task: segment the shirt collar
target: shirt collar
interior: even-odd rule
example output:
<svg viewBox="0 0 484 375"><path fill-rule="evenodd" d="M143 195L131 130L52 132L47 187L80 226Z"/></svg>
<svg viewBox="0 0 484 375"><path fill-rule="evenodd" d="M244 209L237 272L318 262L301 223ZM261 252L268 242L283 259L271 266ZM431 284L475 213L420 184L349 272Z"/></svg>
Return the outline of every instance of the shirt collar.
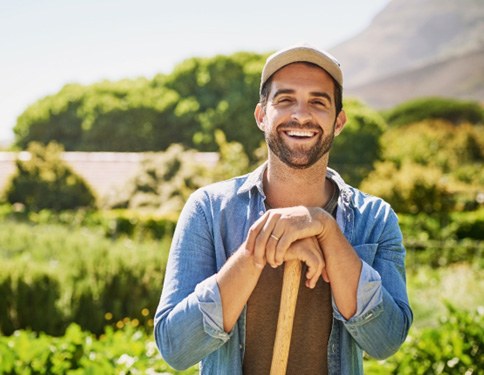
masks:
<svg viewBox="0 0 484 375"><path fill-rule="evenodd" d="M240 187L236 193L241 194L251 191L255 187L264 198L265 196L263 189L263 179L264 173L267 168L267 161L261 165L249 174L246 180Z"/></svg>
<svg viewBox="0 0 484 375"><path fill-rule="evenodd" d="M241 194L251 191L255 187L265 199L265 195L263 189L263 179L264 173L267 168L267 161L261 165L249 174L246 180L240 187L236 193ZM327 168L326 177L330 179L335 182L339 189L340 193L345 194L347 189L347 185L339 174L334 170L330 168Z"/></svg>

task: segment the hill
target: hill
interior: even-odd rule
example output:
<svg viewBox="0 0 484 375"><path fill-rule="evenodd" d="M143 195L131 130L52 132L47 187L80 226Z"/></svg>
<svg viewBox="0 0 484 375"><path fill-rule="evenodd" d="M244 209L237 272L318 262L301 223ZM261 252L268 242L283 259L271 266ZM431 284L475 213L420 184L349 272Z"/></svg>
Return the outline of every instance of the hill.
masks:
<svg viewBox="0 0 484 375"><path fill-rule="evenodd" d="M484 76L482 67L484 63L484 7L481 0L393 0L375 17L367 29L355 37L335 47L331 51L340 61L345 72L346 94L354 96L358 96L370 105L381 108L392 106L410 98L425 95L440 95L484 101Z"/></svg>

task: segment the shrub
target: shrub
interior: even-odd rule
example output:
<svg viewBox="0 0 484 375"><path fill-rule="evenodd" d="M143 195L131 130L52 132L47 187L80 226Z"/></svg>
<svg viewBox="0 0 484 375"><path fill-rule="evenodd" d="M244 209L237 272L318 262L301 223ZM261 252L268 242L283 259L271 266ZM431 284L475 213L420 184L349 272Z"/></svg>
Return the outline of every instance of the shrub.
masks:
<svg viewBox="0 0 484 375"><path fill-rule="evenodd" d="M471 312L458 309L447 303L448 313L441 318L439 327L424 329L411 334L400 350L392 357L385 361L376 362L372 360L365 363L365 368L368 373L375 374L391 374L412 375L435 374L479 374L484 367L484 332L482 328L484 324L484 312L481 308Z"/></svg>
<svg viewBox="0 0 484 375"><path fill-rule="evenodd" d="M184 371L174 371L163 361L156 348L153 337L142 330L137 329L139 323L135 320L127 320L120 325L120 329L107 328L100 337L96 337L90 333L82 330L77 324L70 324L63 337L53 337L43 333L39 335L30 331L18 331L10 337L0 337L0 373L5 374L86 374L175 374L194 375L199 372L196 366Z"/></svg>
<svg viewBox="0 0 484 375"><path fill-rule="evenodd" d="M9 182L6 192L7 201L13 204L23 204L28 211L38 211L46 208L55 211L95 206L95 198L91 190L82 178L73 172L61 159L62 147L52 142L45 147L37 143L31 143L29 147L30 160L16 160L17 171Z"/></svg>
<svg viewBox="0 0 484 375"><path fill-rule="evenodd" d="M76 322L92 332L99 334L105 325L128 317L138 319L141 325L146 326L150 319L146 311L153 313L158 302L163 282L164 272L168 251L168 243L146 239L142 242L127 238L107 239L101 229L75 228L57 224L48 224L36 225L4 221L0 227L0 267L2 271L0 278L0 290L5 303L0 304L0 328L3 334L11 334L14 330L27 328L59 335L69 323ZM111 317L107 321L106 314Z"/></svg>
<svg viewBox="0 0 484 375"><path fill-rule="evenodd" d="M371 172L361 185L361 190L380 197L388 201L397 212L404 213L420 213L444 215L452 210L454 206L453 197L447 185L443 175L439 168L431 167L425 167L418 164L407 162L402 165L400 169L394 164L390 162L382 162L376 164L375 170Z"/></svg>
<svg viewBox="0 0 484 375"><path fill-rule="evenodd" d="M363 179L372 169L375 162L381 158L381 151L380 138L387 127L386 123L380 115L375 111L355 100L350 99L344 101L344 107L348 120L343 131L339 136L335 138L330 157L330 166L335 168L347 182L357 187Z"/></svg>
<svg viewBox="0 0 484 375"><path fill-rule="evenodd" d="M466 101L447 98L431 97L429 98L422 98L416 99L403 103L384 113L384 117L390 126L400 126L431 119L440 119L448 121L454 124L458 124L468 122L472 124L480 124L484 123L484 112L482 107L478 102L472 101Z"/></svg>
<svg viewBox="0 0 484 375"><path fill-rule="evenodd" d="M118 193L107 199L106 206L113 208L124 208L154 211L161 213L180 211L188 197L193 191L211 181L208 175L208 168L197 161L195 151L185 149L182 145L173 144L164 153L153 153L144 160L141 172Z"/></svg>
<svg viewBox="0 0 484 375"><path fill-rule="evenodd" d="M478 163L482 164L484 160L484 137L480 126L473 126L467 123L456 126L447 121L437 120L428 120L388 130L382 137L384 159L400 165L406 161L414 162L419 164L439 167L442 171L454 173L459 167Z"/></svg>

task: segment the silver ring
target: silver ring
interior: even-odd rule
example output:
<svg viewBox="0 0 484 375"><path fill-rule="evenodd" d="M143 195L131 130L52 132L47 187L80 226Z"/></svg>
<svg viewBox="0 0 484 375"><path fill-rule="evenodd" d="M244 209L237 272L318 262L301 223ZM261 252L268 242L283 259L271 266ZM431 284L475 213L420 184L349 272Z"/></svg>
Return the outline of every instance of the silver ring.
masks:
<svg viewBox="0 0 484 375"><path fill-rule="evenodd" d="M272 234L269 236L277 241L278 241L281 239L273 234Z"/></svg>

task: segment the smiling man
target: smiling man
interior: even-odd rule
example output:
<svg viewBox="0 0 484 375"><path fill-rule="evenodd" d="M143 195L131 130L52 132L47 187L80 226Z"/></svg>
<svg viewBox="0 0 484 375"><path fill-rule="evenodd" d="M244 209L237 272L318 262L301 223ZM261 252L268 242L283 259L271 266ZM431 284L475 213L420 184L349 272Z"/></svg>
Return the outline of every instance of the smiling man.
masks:
<svg viewBox="0 0 484 375"><path fill-rule="evenodd" d="M333 138L342 132L347 118L342 108L342 73L338 62L327 53L306 45L299 45L277 52L268 58L261 76L260 101L255 108L255 119L260 130L264 133L269 152L267 162L249 174L202 188L191 196L181 213L172 244L162 293L155 319L155 337L162 356L173 368L184 369L201 361L201 374L268 374L270 370L285 261L296 259L304 262L305 270L300 285L287 374L359 374L363 373L362 350L377 358L384 358L393 354L405 340L412 320L406 289L404 260L405 254L396 215L387 203L378 198L367 195L346 184L336 172L327 167Z"/></svg>

